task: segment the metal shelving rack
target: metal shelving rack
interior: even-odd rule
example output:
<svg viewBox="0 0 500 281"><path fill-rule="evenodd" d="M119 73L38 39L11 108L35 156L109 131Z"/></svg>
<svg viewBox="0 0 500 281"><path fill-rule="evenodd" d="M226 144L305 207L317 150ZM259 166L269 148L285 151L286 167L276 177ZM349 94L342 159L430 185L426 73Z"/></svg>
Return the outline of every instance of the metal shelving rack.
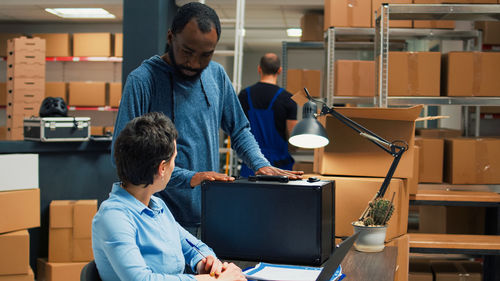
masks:
<svg viewBox="0 0 500 281"><path fill-rule="evenodd" d="M324 43L322 42L293 42L283 41L282 44L282 80L281 80L283 89L284 88L286 88L287 81L288 59L288 50L291 49L323 49L324 47Z"/></svg>

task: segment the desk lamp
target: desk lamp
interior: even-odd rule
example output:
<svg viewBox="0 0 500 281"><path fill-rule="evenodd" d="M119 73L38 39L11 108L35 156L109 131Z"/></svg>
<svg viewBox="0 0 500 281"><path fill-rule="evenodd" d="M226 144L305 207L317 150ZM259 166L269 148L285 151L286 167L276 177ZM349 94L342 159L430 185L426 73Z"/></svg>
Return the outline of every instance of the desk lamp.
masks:
<svg viewBox="0 0 500 281"><path fill-rule="evenodd" d="M337 119L350 128L356 131L361 136L367 139L395 158L394 159L380 188L377 192L372 200L383 197L385 193L403 154L408 148L408 144L403 141L396 141L390 142L372 132L349 118L336 111L334 107L328 107L323 101L317 100L313 100L309 94L308 90L304 88L308 100L303 107L303 119L294 127L289 141L292 145L303 148L319 148L328 145L329 141L326 131L322 125L317 121L316 117L329 114ZM315 102L322 103L321 113L317 114L317 106ZM364 219L368 212L369 208L366 208L359 220Z"/></svg>

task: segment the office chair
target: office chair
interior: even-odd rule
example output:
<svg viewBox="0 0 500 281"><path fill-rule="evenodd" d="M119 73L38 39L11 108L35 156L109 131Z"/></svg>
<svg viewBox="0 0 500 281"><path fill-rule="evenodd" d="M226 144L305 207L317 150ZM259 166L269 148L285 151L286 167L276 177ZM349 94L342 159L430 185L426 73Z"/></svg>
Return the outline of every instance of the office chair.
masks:
<svg viewBox="0 0 500 281"><path fill-rule="evenodd" d="M80 279L80 281L102 281L98 273L98 271L94 259L84 266L81 272Z"/></svg>

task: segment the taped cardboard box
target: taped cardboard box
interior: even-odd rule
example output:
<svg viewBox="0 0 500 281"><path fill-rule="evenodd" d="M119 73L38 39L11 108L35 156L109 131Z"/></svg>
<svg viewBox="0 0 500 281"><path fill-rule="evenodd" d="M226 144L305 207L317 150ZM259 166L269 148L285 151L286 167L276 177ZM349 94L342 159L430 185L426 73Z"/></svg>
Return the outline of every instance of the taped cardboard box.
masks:
<svg viewBox="0 0 500 281"><path fill-rule="evenodd" d="M0 235L0 249L2 249L0 256L0 275L9 275L28 274L30 269L29 260L29 235L27 230L21 230Z"/></svg>
<svg viewBox="0 0 500 281"><path fill-rule="evenodd" d="M22 34L20 33L0 33L0 56L3 57L7 57L7 43L9 39L11 39L22 36Z"/></svg>
<svg viewBox="0 0 500 281"><path fill-rule="evenodd" d="M58 57L63 56L61 57L71 56L70 34L66 33L37 33L32 36L45 39L46 43L46 57Z"/></svg>
<svg viewBox="0 0 500 281"><path fill-rule="evenodd" d="M80 275L81 271L88 262L75 262L69 263L49 262L45 259L37 259L37 269L38 267L37 281L59 281L80 280Z"/></svg>
<svg viewBox="0 0 500 281"><path fill-rule="evenodd" d="M388 246L393 246L397 247L398 252L396 265L396 269L394 281L408 281L409 271L409 236L406 234L392 240L385 245Z"/></svg>
<svg viewBox="0 0 500 281"><path fill-rule="evenodd" d="M293 170L296 171L303 171L304 173L309 174L313 173L313 163L311 162L295 162L293 166Z"/></svg>
<svg viewBox="0 0 500 281"><path fill-rule="evenodd" d="M64 101L67 101L67 86L66 82L46 82L45 87L45 97L59 97L64 99Z"/></svg>
<svg viewBox="0 0 500 281"><path fill-rule="evenodd" d="M475 24L475 29L481 30L482 32L482 44L491 45L500 45L500 22L492 21L476 21Z"/></svg>
<svg viewBox="0 0 500 281"><path fill-rule="evenodd" d="M304 14L301 18L301 23L302 35L300 39L302 41L319 41L323 42L324 38L323 34L324 34L323 28L324 24L324 18L323 14L319 12L315 13L314 12L310 12Z"/></svg>
<svg viewBox="0 0 500 281"><path fill-rule="evenodd" d="M442 183L443 179L444 147L444 139L434 138L423 138L417 137L414 143L420 147L420 156L418 167L419 165L418 171L419 169L418 181L422 183Z"/></svg>
<svg viewBox="0 0 500 281"><path fill-rule="evenodd" d="M500 53L490 52L451 52L443 57L443 77L445 80L443 92L448 96L500 96L500 79L498 79L500 72Z"/></svg>
<svg viewBox="0 0 500 281"><path fill-rule="evenodd" d="M416 261L410 260L409 267L409 271L408 280L411 281L433 281L433 275L431 266L430 262L426 260L420 261Z"/></svg>
<svg viewBox="0 0 500 281"><path fill-rule="evenodd" d="M335 63L335 96L375 96L375 65L374 61L341 60L337 60Z"/></svg>
<svg viewBox="0 0 500 281"><path fill-rule="evenodd" d="M45 39L39 38L29 38L25 36L14 38L8 40L7 45L8 52L8 56L17 56L20 54L27 54L31 53L36 54L41 54L45 55L46 48Z"/></svg>
<svg viewBox="0 0 500 281"><path fill-rule="evenodd" d="M416 135L421 137L424 138L452 138L461 137L463 134L462 130L451 129L445 128L438 128L434 129L430 128L417 128L416 131Z"/></svg>
<svg viewBox="0 0 500 281"><path fill-rule="evenodd" d="M389 77L388 96L440 96L440 82L441 60L441 54L438 52L389 52Z"/></svg>
<svg viewBox="0 0 500 281"><path fill-rule="evenodd" d="M0 192L0 213L5 214L0 221L0 233L32 228L40 226L40 192L38 188L32 189L9 191L4 191Z"/></svg>
<svg viewBox="0 0 500 281"><path fill-rule="evenodd" d="M330 27L371 27L372 17L371 1L367 0L360 1L358 0L324 0L324 30L326 30Z"/></svg>
<svg viewBox="0 0 500 281"><path fill-rule="evenodd" d="M383 182L384 178L349 177L327 176L323 176L315 174L304 175L304 179L312 176L317 177L323 180L335 180L335 236L340 237L349 236L353 234L353 227L351 223L358 220L370 201L380 188ZM408 189L403 180L399 179L393 178L389 185L384 198L391 199L393 193L395 193L394 202L395 209L388 226L386 236L386 241L389 241L408 232L407 231L409 199Z"/></svg>
<svg viewBox="0 0 500 281"><path fill-rule="evenodd" d="M297 69L288 69L287 72L287 84L286 88L292 95L300 91L303 93L303 88L307 88L309 93L313 97L321 97L321 70Z"/></svg>
<svg viewBox="0 0 500 281"><path fill-rule="evenodd" d="M382 3L395 4L411 4L413 0L372 0L372 23L371 27L375 27L376 25L375 20L376 22L375 12L377 12L377 16L381 15L380 14L380 10ZM412 28L412 21L410 20L390 20L389 23L389 27L392 28Z"/></svg>
<svg viewBox="0 0 500 281"><path fill-rule="evenodd" d="M31 268L29 268L29 272L26 274L7 275L0 275L0 281L34 281L34 274ZM38 281L41 281L39 278Z"/></svg>
<svg viewBox="0 0 500 281"><path fill-rule="evenodd" d="M456 138L445 140L445 169L444 173L446 182L453 184L500 184L500 139L490 138Z"/></svg>
<svg viewBox="0 0 500 281"><path fill-rule="evenodd" d="M106 57L111 56L111 33L73 33L73 56Z"/></svg>
<svg viewBox="0 0 500 281"><path fill-rule="evenodd" d="M328 175L367 176L376 177L385 177L394 159L391 155L367 139L362 137L353 130L332 116L328 115L319 118L329 135L330 143L322 148L314 149L314 171L319 174ZM415 121L424 107L420 105L408 108L335 108L338 112L350 118L376 134L389 141L401 140L408 144L408 150L403 155L393 177L408 178L413 175Z"/></svg>
<svg viewBox="0 0 500 281"><path fill-rule="evenodd" d="M123 33L115 33L114 36L114 56L117 57L123 57Z"/></svg>
<svg viewBox="0 0 500 281"><path fill-rule="evenodd" d="M470 208L472 207L449 206L423 206L419 206L419 233L446 234L473 234L480 235L485 234L485 207L478 207Z"/></svg>
<svg viewBox="0 0 500 281"><path fill-rule="evenodd" d="M120 101L121 101L122 91L122 83L120 82L113 82L109 83L109 106L114 107L119 107Z"/></svg>
<svg viewBox="0 0 500 281"><path fill-rule="evenodd" d="M39 186L39 159L38 154L0 154L0 191L8 191L30 189L37 189Z"/></svg>
<svg viewBox="0 0 500 281"><path fill-rule="evenodd" d="M105 98L106 82L68 82L69 86L68 101L70 106L105 106Z"/></svg>

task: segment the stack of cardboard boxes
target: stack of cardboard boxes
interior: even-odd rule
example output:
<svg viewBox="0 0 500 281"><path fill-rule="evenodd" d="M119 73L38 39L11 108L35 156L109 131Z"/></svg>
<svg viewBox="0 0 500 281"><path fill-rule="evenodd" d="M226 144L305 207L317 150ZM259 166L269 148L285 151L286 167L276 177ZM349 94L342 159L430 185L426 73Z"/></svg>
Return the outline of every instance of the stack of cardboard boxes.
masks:
<svg viewBox="0 0 500 281"><path fill-rule="evenodd" d="M21 37L20 38L9 39L7 48L8 52L7 61L7 111L7 139L12 140L23 140L23 121L25 117L38 116L40 106L44 98L45 82L45 39Z"/></svg>
<svg viewBox="0 0 500 281"><path fill-rule="evenodd" d="M0 212L2 215L0 221L0 281L34 281L34 275L30 265L30 237L27 229L38 227L40 226L40 194L38 186L38 154L9 154L11 155L0 155Z"/></svg>
<svg viewBox="0 0 500 281"><path fill-rule="evenodd" d="M79 280L81 270L87 263L93 259L91 236L91 223L94 216L97 211L97 200L80 200L76 201L56 200L51 202L50 206L49 237L49 243L48 260L42 259L38 259L38 280L52 281L75 280Z"/></svg>
<svg viewBox="0 0 500 281"><path fill-rule="evenodd" d="M332 116L326 116L319 119L326 129L329 136L330 142L326 147L314 150L314 171L321 179L335 180L335 236L340 237L348 236L353 234L353 228L351 224L359 218L369 202L380 188L394 158L389 154ZM397 280L407 280L408 273L409 251L409 242L407 232L409 197L410 189L417 190L412 185L416 185L415 174L415 150L414 143L415 121L419 115L422 107L417 106L410 108L336 108L338 112L350 118L388 141L401 140L408 144L408 150L403 155L385 194L384 198L391 199L394 193L394 201L395 209L387 229L386 241L388 246L398 246L398 265L396 275Z"/></svg>

